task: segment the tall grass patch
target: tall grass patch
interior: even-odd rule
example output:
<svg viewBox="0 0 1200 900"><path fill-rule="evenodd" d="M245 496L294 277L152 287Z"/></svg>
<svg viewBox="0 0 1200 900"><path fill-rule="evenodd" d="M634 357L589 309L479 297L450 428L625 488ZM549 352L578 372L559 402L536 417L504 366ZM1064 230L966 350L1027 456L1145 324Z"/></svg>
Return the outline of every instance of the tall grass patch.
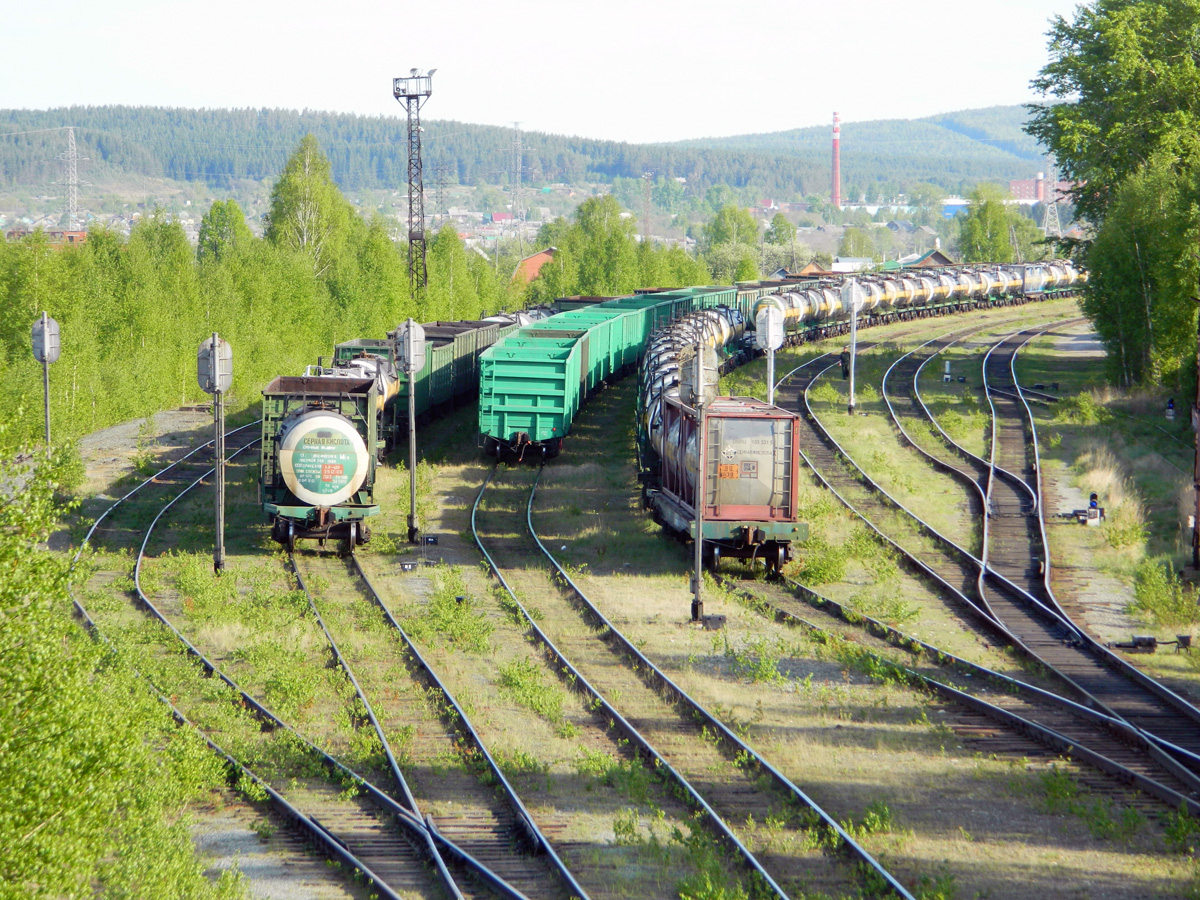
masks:
<svg viewBox="0 0 1200 900"><path fill-rule="evenodd" d="M1140 556L1149 535L1146 508L1131 481L1125 476L1121 461L1106 442L1090 442L1076 458L1074 465L1077 474L1076 481L1085 492L1099 494L1106 511L1106 520L1103 526L1103 535L1107 544L1115 550L1129 550L1135 557Z"/></svg>

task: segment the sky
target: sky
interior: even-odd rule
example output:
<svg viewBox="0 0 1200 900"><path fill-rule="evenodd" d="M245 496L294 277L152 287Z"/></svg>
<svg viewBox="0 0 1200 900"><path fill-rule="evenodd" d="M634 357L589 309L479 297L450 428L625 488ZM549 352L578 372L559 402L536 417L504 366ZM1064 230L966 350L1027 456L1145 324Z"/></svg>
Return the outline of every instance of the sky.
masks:
<svg viewBox="0 0 1200 900"><path fill-rule="evenodd" d="M1072 18L1076 4L1070 0L847 0L835 3L800 0L602 0L586 4L573 0L427 0L423 3L295 0L208 0L184 4L170 0L58 0L52 3L11 1L0 18L5 36L0 108L42 109L61 106L115 104L190 107L273 107L328 110L379 116L403 115L390 81L413 68L437 70L422 118L511 126L516 121L523 130L640 142L776 131L829 123L836 109L844 122L921 117L945 112L1038 100L1029 83L1048 60L1046 33L1053 15Z"/></svg>

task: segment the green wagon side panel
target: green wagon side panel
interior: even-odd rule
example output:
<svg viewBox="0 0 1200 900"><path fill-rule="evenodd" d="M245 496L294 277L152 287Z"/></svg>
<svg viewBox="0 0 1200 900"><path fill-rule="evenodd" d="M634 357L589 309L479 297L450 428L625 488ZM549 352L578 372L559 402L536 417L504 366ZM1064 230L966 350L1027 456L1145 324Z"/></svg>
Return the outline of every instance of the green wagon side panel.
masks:
<svg viewBox="0 0 1200 900"><path fill-rule="evenodd" d="M495 344L479 356L480 432L509 444L522 432L532 441L546 441L566 436L583 399L603 381L618 373L623 367L636 365L650 335L676 318L702 308L737 303L735 288L696 287L631 295L575 307L514 331L504 330Z"/></svg>
<svg viewBox="0 0 1200 900"><path fill-rule="evenodd" d="M480 395L479 422L480 432L510 443L521 433L527 434L530 440L541 441L565 437L578 409L584 392L580 362L586 346L585 337L573 340L511 339L484 352L480 359Z"/></svg>
<svg viewBox="0 0 1200 900"><path fill-rule="evenodd" d="M428 392L428 402L430 406L439 406L450 403L453 397L453 376L455 360L455 346L453 342L432 346L427 341L426 348L427 369L429 367Z"/></svg>
<svg viewBox="0 0 1200 900"><path fill-rule="evenodd" d="M434 356L427 344L424 366L414 375L415 389L415 411L418 417L430 409L430 397L431 383L433 379L433 370L435 363ZM403 418L407 419L409 385L407 375L401 370L398 377L398 387L397 404L398 412Z"/></svg>

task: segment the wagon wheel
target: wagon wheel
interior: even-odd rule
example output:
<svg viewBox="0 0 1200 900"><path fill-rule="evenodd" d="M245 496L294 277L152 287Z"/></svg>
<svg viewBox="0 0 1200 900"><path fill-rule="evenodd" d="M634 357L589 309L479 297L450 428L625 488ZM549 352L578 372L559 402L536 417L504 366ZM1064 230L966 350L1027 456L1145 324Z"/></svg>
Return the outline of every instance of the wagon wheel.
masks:
<svg viewBox="0 0 1200 900"><path fill-rule="evenodd" d="M286 541L286 546L289 554L294 553L295 547L295 524L293 520L288 520L288 529Z"/></svg>

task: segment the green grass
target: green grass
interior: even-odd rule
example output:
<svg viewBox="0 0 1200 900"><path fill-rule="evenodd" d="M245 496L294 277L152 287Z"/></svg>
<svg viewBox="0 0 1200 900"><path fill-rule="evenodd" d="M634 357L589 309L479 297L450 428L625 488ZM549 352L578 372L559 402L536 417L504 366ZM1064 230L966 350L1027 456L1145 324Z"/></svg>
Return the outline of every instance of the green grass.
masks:
<svg viewBox="0 0 1200 900"><path fill-rule="evenodd" d="M421 606L409 605L402 616L402 625L414 640L432 646L440 646L443 642L457 649L477 653L485 653L489 648L493 627L481 605L468 590L460 568L440 566L433 576L434 588L427 604Z"/></svg>

